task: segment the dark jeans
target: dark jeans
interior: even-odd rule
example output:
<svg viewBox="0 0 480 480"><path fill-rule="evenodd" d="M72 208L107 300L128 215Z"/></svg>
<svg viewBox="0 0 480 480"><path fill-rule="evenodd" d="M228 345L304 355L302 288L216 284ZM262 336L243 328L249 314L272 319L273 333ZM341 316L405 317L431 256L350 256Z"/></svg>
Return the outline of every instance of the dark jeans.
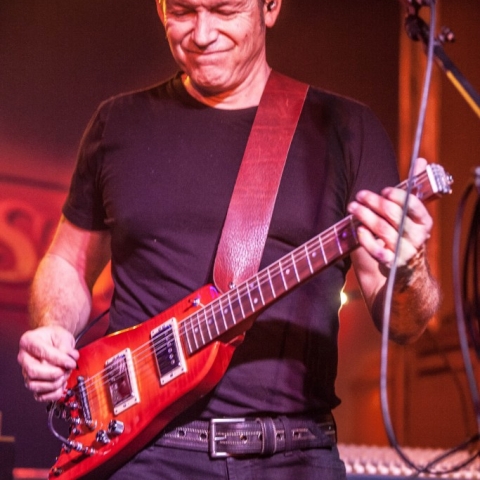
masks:
<svg viewBox="0 0 480 480"><path fill-rule="evenodd" d="M345 480L346 476L344 464L339 458L337 447L331 448L301 450L285 453L279 453L268 457L211 459L207 453L167 447L152 445L141 452L127 464L110 477L111 480L281 480Z"/></svg>

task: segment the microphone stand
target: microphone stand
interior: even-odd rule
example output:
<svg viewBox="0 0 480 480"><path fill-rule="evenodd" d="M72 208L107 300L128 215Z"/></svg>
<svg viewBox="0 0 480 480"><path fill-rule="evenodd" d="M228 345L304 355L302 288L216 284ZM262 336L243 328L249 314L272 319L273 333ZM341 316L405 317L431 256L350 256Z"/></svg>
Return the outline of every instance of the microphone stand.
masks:
<svg viewBox="0 0 480 480"><path fill-rule="evenodd" d="M435 42L434 49L435 60L451 82L467 102L474 112L480 119L480 96L447 55L442 46L443 42L454 42L454 34L448 29L444 29ZM429 41L429 27L423 19L418 14L419 5L410 9L405 19L405 26L408 37L415 41L422 41L427 48Z"/></svg>

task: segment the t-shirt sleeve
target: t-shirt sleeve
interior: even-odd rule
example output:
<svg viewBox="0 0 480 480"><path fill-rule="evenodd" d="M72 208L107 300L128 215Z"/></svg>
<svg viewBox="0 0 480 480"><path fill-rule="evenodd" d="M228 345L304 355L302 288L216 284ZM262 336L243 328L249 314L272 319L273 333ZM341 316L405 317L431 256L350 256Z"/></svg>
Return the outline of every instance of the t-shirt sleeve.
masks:
<svg viewBox="0 0 480 480"><path fill-rule="evenodd" d="M353 117L353 121L357 123L352 131L356 132L354 141L350 145L352 156L355 160L353 168L353 179L350 190L349 201L353 200L356 193L364 188L379 193L384 187L397 185L399 181L398 169L396 157L392 144L385 130L376 116L369 108L361 105L359 114Z"/></svg>
<svg viewBox="0 0 480 480"><path fill-rule="evenodd" d="M63 206L62 211L66 218L75 225L86 230L103 230L107 228L105 221L105 212L101 190L99 182L104 150L103 145L103 140L105 125L106 107L101 105L90 121L82 139L67 198Z"/></svg>

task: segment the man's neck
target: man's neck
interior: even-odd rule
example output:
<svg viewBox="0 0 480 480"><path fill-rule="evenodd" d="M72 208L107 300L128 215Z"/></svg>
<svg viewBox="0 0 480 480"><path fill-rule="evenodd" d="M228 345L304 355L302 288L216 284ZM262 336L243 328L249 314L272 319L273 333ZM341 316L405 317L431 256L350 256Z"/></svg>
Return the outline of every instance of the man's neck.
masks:
<svg viewBox="0 0 480 480"><path fill-rule="evenodd" d="M266 63L257 73L249 78L239 86L233 89L223 92L213 92L203 91L194 84L189 76L185 74L182 77L183 84L187 92L194 98L202 103L215 108L224 109L240 109L258 106L270 73L271 69Z"/></svg>

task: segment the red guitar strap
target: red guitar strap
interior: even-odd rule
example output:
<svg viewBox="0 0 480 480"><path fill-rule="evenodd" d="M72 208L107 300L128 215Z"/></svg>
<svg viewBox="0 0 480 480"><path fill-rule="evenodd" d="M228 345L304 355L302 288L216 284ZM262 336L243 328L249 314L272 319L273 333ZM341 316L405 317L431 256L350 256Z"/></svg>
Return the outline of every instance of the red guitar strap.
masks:
<svg viewBox="0 0 480 480"><path fill-rule="evenodd" d="M218 248L214 268L214 282L219 291L225 292L253 275L258 271L283 170L291 143L303 106L309 86L273 71L269 77L258 108L233 192Z"/></svg>

